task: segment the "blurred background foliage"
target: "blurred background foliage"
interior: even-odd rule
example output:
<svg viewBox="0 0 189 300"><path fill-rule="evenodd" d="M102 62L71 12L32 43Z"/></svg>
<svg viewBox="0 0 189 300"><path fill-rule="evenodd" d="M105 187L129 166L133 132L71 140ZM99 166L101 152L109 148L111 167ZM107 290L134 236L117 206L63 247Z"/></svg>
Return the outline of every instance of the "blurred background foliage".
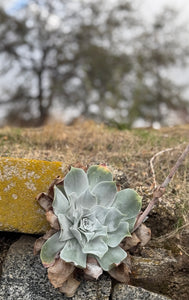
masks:
<svg viewBox="0 0 189 300"><path fill-rule="evenodd" d="M1 123L7 123L22 126L39 126L45 123L51 115L66 122L70 122L75 118L81 116L116 125L120 128L128 128L138 126L162 126L184 122L188 122L189 102L186 82L179 77L184 77L188 66L188 30L186 24L179 22L179 15L175 10L167 8L157 15L152 22L145 22L137 9L138 1L120 0L111 2L104 0L89 1L59 0L30 0L26 5L13 13L0 9L0 97Z"/></svg>

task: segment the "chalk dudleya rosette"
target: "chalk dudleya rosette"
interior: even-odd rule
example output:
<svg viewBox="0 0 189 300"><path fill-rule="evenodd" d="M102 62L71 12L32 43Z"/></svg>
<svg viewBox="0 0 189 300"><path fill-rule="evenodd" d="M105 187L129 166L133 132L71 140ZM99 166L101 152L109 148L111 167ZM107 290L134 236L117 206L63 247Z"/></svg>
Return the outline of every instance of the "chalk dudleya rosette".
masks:
<svg viewBox="0 0 189 300"><path fill-rule="evenodd" d="M64 183L62 186L54 185L54 199L52 203L53 212L57 217L61 229L54 234L43 244L40 255L43 264L47 266L53 265L57 255L65 262L74 264L77 267L85 269L87 266L87 261L88 257L92 257L96 259L103 270L108 271L113 267L118 265L126 258L127 254L119 245L124 238L130 236L135 223L137 216L141 209L141 198L133 189L128 189L117 191L116 183L113 180L113 176L106 166L94 165L87 170L87 173L82 169L72 167L64 179Z"/></svg>

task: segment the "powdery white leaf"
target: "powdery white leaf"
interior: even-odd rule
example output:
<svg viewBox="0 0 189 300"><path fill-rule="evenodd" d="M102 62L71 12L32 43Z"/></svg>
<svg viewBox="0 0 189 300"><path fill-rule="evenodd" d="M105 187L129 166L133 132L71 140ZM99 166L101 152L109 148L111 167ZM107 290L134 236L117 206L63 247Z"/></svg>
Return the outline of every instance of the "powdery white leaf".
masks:
<svg viewBox="0 0 189 300"><path fill-rule="evenodd" d="M95 165L90 167L89 168L87 172L87 173L89 184L91 191L99 182L106 181L112 181L113 179L113 177L110 171L107 167L100 165Z"/></svg>
<svg viewBox="0 0 189 300"><path fill-rule="evenodd" d="M66 242L64 248L61 250L60 255L60 256L64 261L69 262L73 262L75 266L82 268L86 268L86 260L87 256L86 254L82 252L82 249L80 245L76 239L71 239Z"/></svg>
<svg viewBox="0 0 189 300"><path fill-rule="evenodd" d="M87 174L81 169L72 167L70 171L66 176L64 180L64 188L67 195L68 196L72 193L76 193L77 195L78 196L87 189L89 185L88 182Z"/></svg>
<svg viewBox="0 0 189 300"><path fill-rule="evenodd" d="M106 216L107 216L109 209L105 207L98 205L96 205L92 210L92 214L93 212L96 218L97 219L98 219L101 224L104 224Z"/></svg>
<svg viewBox="0 0 189 300"><path fill-rule="evenodd" d="M107 245L101 237L98 237L94 239L89 241L90 242L86 243L82 250L83 252L83 253L96 255L97 256L100 258L108 251L108 247Z"/></svg>
<svg viewBox="0 0 189 300"><path fill-rule="evenodd" d="M65 244L66 243L59 240L60 232L58 232L53 235L46 241L42 247L40 255L41 260L44 265L47 266L51 265L55 261L55 257L60 250L64 247Z"/></svg>
<svg viewBox="0 0 189 300"><path fill-rule="evenodd" d="M54 212L56 215L57 216L59 214L65 213L68 209L70 205L69 204L68 200L63 194L60 189L55 186L54 187L54 199L52 204Z"/></svg>
<svg viewBox="0 0 189 300"><path fill-rule="evenodd" d="M70 227L72 224L68 218L64 215L59 213L58 218L60 225L61 229L60 234L60 238L59 236L60 241L66 241L73 238L73 235L70 230Z"/></svg>
<svg viewBox="0 0 189 300"><path fill-rule="evenodd" d="M104 222L104 225L108 227L107 228L108 232L112 232L115 231L118 227L124 216L119 210L114 207L113 207L109 208L109 209Z"/></svg>
<svg viewBox="0 0 189 300"><path fill-rule="evenodd" d="M125 222L124 223L120 223L116 231L108 233L108 240L107 242L108 246L113 247L114 247L118 246L123 239L124 238L131 235L129 231L129 224Z"/></svg>
<svg viewBox="0 0 189 300"><path fill-rule="evenodd" d="M118 246L114 248L109 248L109 249L101 259L100 260L97 256L96 258L103 270L108 271L114 266L119 264L126 258L127 254L121 247Z"/></svg>
<svg viewBox="0 0 189 300"><path fill-rule="evenodd" d="M97 204L106 207L110 207L112 204L117 192L116 183L112 181L104 181L97 184L92 191L92 193L96 196L97 200Z"/></svg>
<svg viewBox="0 0 189 300"><path fill-rule="evenodd" d="M131 189L124 189L126 190L119 191L116 195L115 199L112 205L112 206L117 208L121 213L125 215L126 219L130 219L137 216L141 209L141 207L142 203L141 198L137 193L137 192Z"/></svg>
<svg viewBox="0 0 189 300"><path fill-rule="evenodd" d="M76 205L77 207L82 206L83 208L87 208L90 209L96 205L97 204L95 195L92 194L89 190L88 188L87 190L86 190L81 194L77 200Z"/></svg>

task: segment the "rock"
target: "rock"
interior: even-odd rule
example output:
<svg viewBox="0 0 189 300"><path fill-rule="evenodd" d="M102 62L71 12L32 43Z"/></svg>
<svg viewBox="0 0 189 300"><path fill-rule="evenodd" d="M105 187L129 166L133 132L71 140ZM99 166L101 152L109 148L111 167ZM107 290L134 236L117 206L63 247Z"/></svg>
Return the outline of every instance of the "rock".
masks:
<svg viewBox="0 0 189 300"><path fill-rule="evenodd" d="M176 267L177 269L177 260L171 255L170 251L163 249L159 248L153 249L148 247L144 247L141 252L141 256L131 256L132 268L132 273L130 277L131 279L131 284L137 286L141 286L144 288L165 294L168 292L168 287L170 283L171 279L173 279L173 274Z"/></svg>
<svg viewBox="0 0 189 300"><path fill-rule="evenodd" d="M45 233L49 226L45 218L45 213L34 198L41 192L46 191L53 179L62 174L61 168L62 162L51 162L35 160L0 157L0 179L1 183L0 198L0 231L16 231L26 233Z"/></svg>
<svg viewBox="0 0 189 300"><path fill-rule="evenodd" d="M130 299L137 300L166 300L171 299L162 295L150 292L140 287L137 287L128 285L120 284L116 284L113 290L112 296L112 300L132 300Z"/></svg>
<svg viewBox="0 0 189 300"><path fill-rule="evenodd" d="M28 235L22 235L20 239L13 243L9 249L8 253L3 265L2 275L0 285L0 299L17 300L32 300L36 299L43 300L66 300L67 298L51 285L47 277L47 271L41 264L39 256L33 256L33 246L36 238ZM150 292L139 287L129 286L122 284L116 284L112 293L112 286L110 277L106 274L104 274L96 281L82 281L75 295L68 299L76 300L86 299L89 300L110 300L110 296L112 300L124 300L129 299L146 300L144 299L153 300L166 300L167 298L161 295Z"/></svg>
<svg viewBox="0 0 189 300"><path fill-rule="evenodd" d="M66 300L67 298L51 285L47 277L46 270L41 264L39 256L33 256L33 246L36 238L26 235L24 235L11 246L3 265L3 271L0 286L0 299L17 300L35 300L33 299L42 300ZM92 300L108 300L111 292L111 281L108 275L103 274L98 281L82 281L75 295L68 299L79 300L83 299Z"/></svg>

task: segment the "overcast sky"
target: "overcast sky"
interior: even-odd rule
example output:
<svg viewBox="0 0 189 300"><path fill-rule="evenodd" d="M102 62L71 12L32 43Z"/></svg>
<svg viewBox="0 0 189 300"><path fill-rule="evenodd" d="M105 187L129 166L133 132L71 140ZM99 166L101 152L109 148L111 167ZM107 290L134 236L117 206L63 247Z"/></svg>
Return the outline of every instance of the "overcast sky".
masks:
<svg viewBox="0 0 189 300"><path fill-rule="evenodd" d="M176 9L181 12L181 15L182 19L188 20L189 18L189 1L187 0L143 0L141 4L140 3L140 8L145 17L145 19L150 21L156 13L161 10L164 6L168 6Z"/></svg>
<svg viewBox="0 0 189 300"><path fill-rule="evenodd" d="M176 7L177 9L182 11L183 13L184 14L189 16L189 1L187 0L144 0L139 2L141 3L140 5L144 15L150 18L160 9L164 6L167 5L171 6L172 7ZM0 0L0 4L6 7L6 8L19 7L22 5L24 5L30 0ZM107 0L108 2L110 1L111 2L112 0ZM76 2L81 0L75 0Z"/></svg>

